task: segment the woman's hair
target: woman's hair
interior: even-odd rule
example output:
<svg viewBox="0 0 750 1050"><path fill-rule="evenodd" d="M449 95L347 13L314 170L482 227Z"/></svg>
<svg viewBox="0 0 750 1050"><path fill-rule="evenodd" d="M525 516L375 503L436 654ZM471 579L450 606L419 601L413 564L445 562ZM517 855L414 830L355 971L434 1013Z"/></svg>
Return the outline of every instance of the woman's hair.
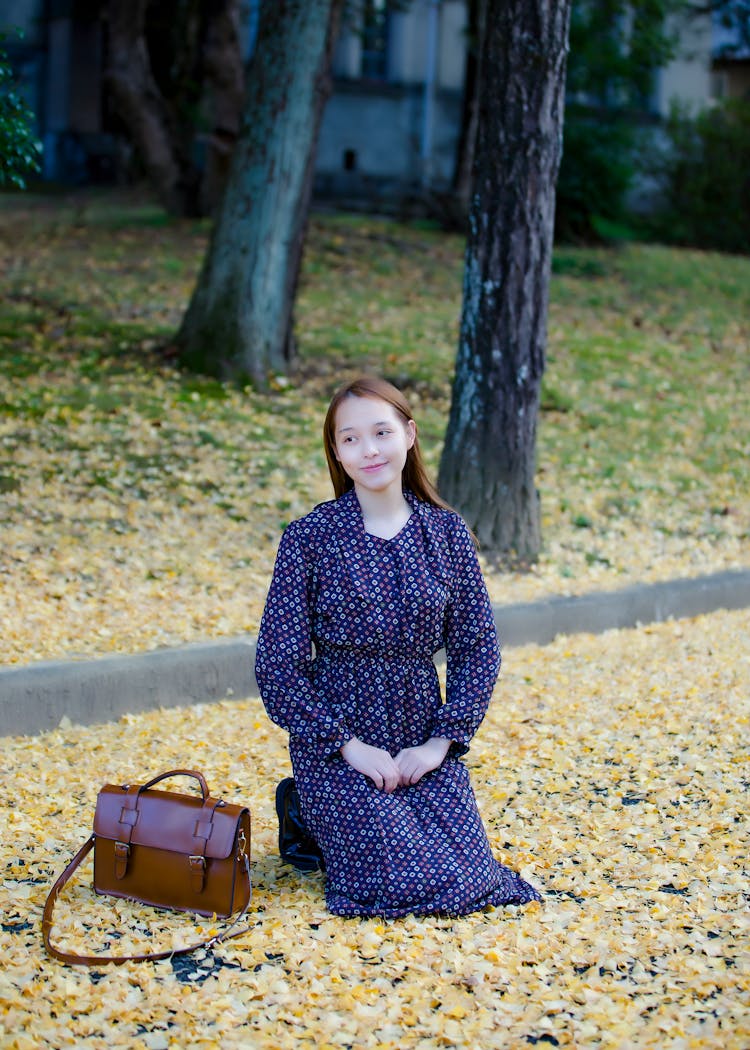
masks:
<svg viewBox="0 0 750 1050"><path fill-rule="evenodd" d="M337 409L344 399L351 397L378 399L390 404L396 411L405 424L413 418L408 404L403 394L392 384L378 377L360 376L340 387L333 396L326 415L323 432L325 453L336 499L353 487L353 481L346 473L336 455L336 439L335 430ZM451 509L441 498L427 476L417 436L412 446L408 451L402 477L404 487L409 490L420 500L445 509Z"/></svg>

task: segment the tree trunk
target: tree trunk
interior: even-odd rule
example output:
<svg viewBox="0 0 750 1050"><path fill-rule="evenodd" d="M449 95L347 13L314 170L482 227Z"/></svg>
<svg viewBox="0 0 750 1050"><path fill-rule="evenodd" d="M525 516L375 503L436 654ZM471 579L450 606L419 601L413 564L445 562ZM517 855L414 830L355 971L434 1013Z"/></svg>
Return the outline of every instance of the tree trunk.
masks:
<svg viewBox="0 0 750 1050"><path fill-rule="evenodd" d="M228 176L232 153L238 136L243 106L245 81L240 44L240 0L222 0L210 4L203 50L203 63L207 92L207 106L211 127L207 142L207 151L201 193L202 210L207 214L215 211L220 201Z"/></svg>
<svg viewBox="0 0 750 1050"><path fill-rule="evenodd" d="M138 0L106 0L109 57L106 80L114 103L161 202L172 215L198 216L212 209L220 197L242 114L244 81L239 35L239 0ZM204 165L197 164L195 145L202 138L206 146Z"/></svg>
<svg viewBox="0 0 750 1050"><path fill-rule="evenodd" d="M260 32L250 71L243 126L233 154L228 181L203 268L177 339L181 362L188 367L224 377L247 377L264 386L271 372L285 372L293 355L292 314L312 184L313 168L321 117L330 89L330 67L343 0L265 0L261 9Z"/></svg>
<svg viewBox="0 0 750 1050"><path fill-rule="evenodd" d="M106 79L115 106L142 160L149 178L165 208L172 214L182 214L184 209L181 171L174 152L168 109L152 73L145 37L145 20L147 0L109 0L107 7L109 56Z"/></svg>
<svg viewBox="0 0 750 1050"><path fill-rule="evenodd" d="M467 39L460 136L457 147L455 167L452 184L456 211L463 221L463 229L466 229L470 207L479 107L480 51L486 8L486 0L468 0L466 35Z"/></svg>
<svg viewBox="0 0 750 1050"><path fill-rule="evenodd" d="M535 560L541 544L539 498L534 484L536 428L545 353L549 277L553 240L555 185L561 153L566 59L571 0L488 0L481 56L480 104L473 193L465 263L462 318L450 417L439 473L440 493L463 513L484 547L515 563Z"/></svg>

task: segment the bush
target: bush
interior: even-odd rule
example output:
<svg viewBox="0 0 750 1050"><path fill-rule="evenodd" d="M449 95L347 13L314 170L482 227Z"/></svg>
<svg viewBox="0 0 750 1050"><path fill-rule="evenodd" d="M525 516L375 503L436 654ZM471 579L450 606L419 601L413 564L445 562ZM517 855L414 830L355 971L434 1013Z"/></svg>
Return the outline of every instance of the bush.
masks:
<svg viewBox="0 0 750 1050"><path fill-rule="evenodd" d="M33 115L16 89L15 79L6 53L3 47L3 36L0 34L0 188L6 185L12 185L23 189L25 185L25 176L39 170L41 153L41 148L32 130Z"/></svg>
<svg viewBox="0 0 750 1050"><path fill-rule="evenodd" d="M622 223L626 218L624 201L635 175L633 127L626 119L614 113L604 116L595 115L585 109L570 105L566 106L563 153L557 187L556 218L556 239L564 241L593 241L602 239L602 227Z"/></svg>
<svg viewBox="0 0 750 1050"><path fill-rule="evenodd" d="M674 107L666 123L666 145L651 164L660 189L660 198L654 218L654 233L670 243L741 253L750 252L750 101L731 100L691 116L684 108Z"/></svg>

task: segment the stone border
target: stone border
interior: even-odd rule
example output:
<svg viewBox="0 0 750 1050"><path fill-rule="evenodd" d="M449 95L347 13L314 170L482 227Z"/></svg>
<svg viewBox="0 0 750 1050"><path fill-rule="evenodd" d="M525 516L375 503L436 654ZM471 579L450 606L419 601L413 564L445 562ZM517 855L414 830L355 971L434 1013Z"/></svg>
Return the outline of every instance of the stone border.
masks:
<svg viewBox="0 0 750 1050"><path fill-rule="evenodd" d="M34 734L57 727L65 715L72 723L86 725L114 720L127 713L257 695L254 673L255 641L247 635L239 638L85 661L64 660L0 669L0 736ZM560 634L595 633L675 618L691 617L721 609L736 609L750 606L750 570L735 570L699 577L646 585L637 585L616 591L550 599L495 607L495 616L503 645L547 644Z"/></svg>
<svg viewBox="0 0 750 1050"><path fill-rule="evenodd" d="M726 571L700 577L686 578L651 584L634 585L620 590L569 597L557 597L530 603L523 603L496 607L495 616L503 643L508 646L528 644L548 644L559 634L600 633L612 629L637 627L643 624L697 616L722 609L729 610L750 607L750 569Z"/></svg>

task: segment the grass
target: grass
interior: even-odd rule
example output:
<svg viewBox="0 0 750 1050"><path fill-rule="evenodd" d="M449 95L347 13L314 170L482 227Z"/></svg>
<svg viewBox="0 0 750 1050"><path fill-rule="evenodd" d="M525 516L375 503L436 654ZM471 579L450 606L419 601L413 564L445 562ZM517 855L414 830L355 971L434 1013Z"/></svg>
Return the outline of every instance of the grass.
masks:
<svg viewBox="0 0 750 1050"><path fill-rule="evenodd" d="M0 309L0 462L6 542L1 558L8 585L37 600L44 620L48 594L17 550L40 549L48 577L56 576L60 531L97 544L103 566L122 553L112 539L80 531L80 515L129 522L134 550L126 554L127 586L148 617L154 614L138 587L144 558L157 564L174 528L196 535L197 551L179 577L194 613L176 632L177 640L256 628L279 529L329 493L319 431L330 392L344 376L361 369L377 370L404 388L414 407L429 467L436 472L447 418L461 304L463 240L430 227L352 215L313 215L296 309L299 358L295 371L266 394L181 372L160 351L180 323L200 267L209 229L205 222L171 221L146 199L104 192L50 199L14 196L12 209L0 200L0 235L4 296ZM745 398L750 376L750 259L630 243L615 249L562 247L555 255L551 288L547 363L538 436L538 481L542 502L544 547L538 567L524 577L499 573L486 558L490 591L500 601L747 564L750 501L745 480L750 428ZM238 559L255 562L256 574L235 581L247 591L246 613L227 616L201 611L213 578L199 567L205 554L228 573L227 543L239 546ZM32 654L48 655L93 644L119 648L175 638L149 635L145 624L126 638L120 628L94 644L84 623L55 640L37 628ZM15 661L29 651L30 638L21 625L0 656ZM71 555L70 577L58 590L71 594L82 569Z"/></svg>

